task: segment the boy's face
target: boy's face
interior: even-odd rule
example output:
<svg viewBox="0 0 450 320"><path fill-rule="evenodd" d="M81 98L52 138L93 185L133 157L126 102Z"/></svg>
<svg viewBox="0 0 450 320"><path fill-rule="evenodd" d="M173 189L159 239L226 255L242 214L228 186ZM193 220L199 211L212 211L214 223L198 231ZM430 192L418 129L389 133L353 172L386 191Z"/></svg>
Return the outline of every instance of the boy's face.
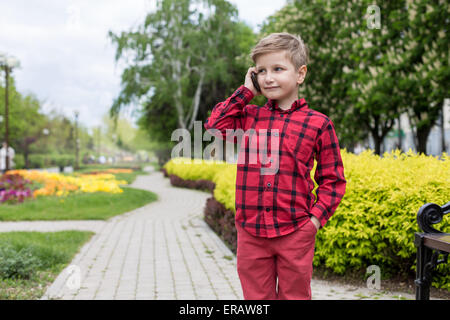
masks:
<svg viewBox="0 0 450 320"><path fill-rule="evenodd" d="M267 99L277 100L279 106L290 108L292 102L298 99L298 87L304 80L306 73L306 66L304 65L297 70L286 54L284 50L264 54L259 56L256 60L256 67L258 74L257 76L258 82L261 88L261 92Z"/></svg>

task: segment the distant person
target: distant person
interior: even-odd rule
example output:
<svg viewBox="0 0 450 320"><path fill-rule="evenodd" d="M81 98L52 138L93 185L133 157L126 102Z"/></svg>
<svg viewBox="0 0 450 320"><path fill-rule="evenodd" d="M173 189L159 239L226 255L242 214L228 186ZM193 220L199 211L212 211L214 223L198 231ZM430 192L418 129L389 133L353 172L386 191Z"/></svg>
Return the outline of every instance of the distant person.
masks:
<svg viewBox="0 0 450 320"><path fill-rule="evenodd" d="M0 150L0 169L3 173L6 169L6 154L7 156L6 150L6 146L7 146L6 142L4 142L2 143L2 147ZM12 169L14 165L13 159L15 155L15 150L10 146L8 147L9 165L9 169Z"/></svg>

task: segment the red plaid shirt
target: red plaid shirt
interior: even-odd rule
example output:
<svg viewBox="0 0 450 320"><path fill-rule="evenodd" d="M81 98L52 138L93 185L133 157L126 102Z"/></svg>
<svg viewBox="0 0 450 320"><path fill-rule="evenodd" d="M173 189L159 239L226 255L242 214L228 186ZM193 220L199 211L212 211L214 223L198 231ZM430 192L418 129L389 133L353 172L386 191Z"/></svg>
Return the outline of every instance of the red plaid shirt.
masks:
<svg viewBox="0 0 450 320"><path fill-rule="evenodd" d="M311 215L318 217L322 228L335 211L344 195L346 183L339 145L332 121L325 115L309 108L304 98L294 102L289 110L281 110L274 101L269 99L265 106L248 105L254 95L247 87L241 86L225 101L217 104L204 125L206 130L217 129L221 137L226 140L236 142L234 137L226 136L226 129L240 129L245 133L253 131L254 135L244 134L242 140L238 139L240 150L238 158L236 182L236 221L252 235L271 238L289 234L307 223ZM318 184L317 201L312 193L314 186L310 174L316 158L317 166L314 179ZM260 155L267 154L267 159Z"/></svg>

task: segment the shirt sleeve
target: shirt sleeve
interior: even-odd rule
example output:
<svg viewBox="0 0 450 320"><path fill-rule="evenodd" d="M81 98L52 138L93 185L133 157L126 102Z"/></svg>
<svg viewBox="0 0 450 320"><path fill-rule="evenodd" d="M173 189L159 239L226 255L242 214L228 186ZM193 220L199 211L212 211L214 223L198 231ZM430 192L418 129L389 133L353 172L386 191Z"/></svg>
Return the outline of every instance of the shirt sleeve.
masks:
<svg viewBox="0 0 450 320"><path fill-rule="evenodd" d="M344 168L342 160L338 141L332 121L328 120L321 129L319 136L316 142L316 155L317 165L314 178L318 185L317 194L317 200L311 210L311 214L315 216L320 222L322 228L334 213L342 199L345 193L346 185L346 181L344 175Z"/></svg>
<svg viewBox="0 0 450 320"><path fill-rule="evenodd" d="M213 109L210 116L206 121L204 125L206 130L214 129L219 130L224 140L226 138L226 129L243 129L243 118L245 114L244 107L253 99L254 95L246 86L242 85L226 100L217 104Z"/></svg>

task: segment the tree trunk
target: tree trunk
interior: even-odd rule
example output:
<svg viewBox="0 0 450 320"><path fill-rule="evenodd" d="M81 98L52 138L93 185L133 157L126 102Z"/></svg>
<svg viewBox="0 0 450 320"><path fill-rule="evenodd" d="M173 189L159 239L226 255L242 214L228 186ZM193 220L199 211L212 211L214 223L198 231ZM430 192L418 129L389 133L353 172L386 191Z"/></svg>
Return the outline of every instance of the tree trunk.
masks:
<svg viewBox="0 0 450 320"><path fill-rule="evenodd" d="M417 129L417 130L418 150L416 151L420 154L421 153L427 154L426 150L428 137L431 130L431 127L429 126L424 126L422 127Z"/></svg>
<svg viewBox="0 0 450 320"><path fill-rule="evenodd" d="M418 137L417 131L414 129L416 129L413 123L412 117L413 117L410 113L408 109L407 111L408 119L411 131L412 137L416 150L418 150L418 145L419 145L417 137Z"/></svg>
<svg viewBox="0 0 450 320"><path fill-rule="evenodd" d="M176 86L174 94L175 107L177 111L178 117L178 122L179 128L187 129L186 128L186 122L184 118L184 115L182 99L181 74L181 62L178 60L174 61L173 62L173 71L172 78Z"/></svg>
<svg viewBox="0 0 450 320"><path fill-rule="evenodd" d="M384 122L380 121L380 117L378 116L373 116L374 121L374 125L373 127L366 123L372 135L374 141L375 147L375 152L377 155L381 155L382 150L381 149L383 141L385 137L394 125L394 120L390 119Z"/></svg>
<svg viewBox="0 0 450 320"><path fill-rule="evenodd" d="M399 113L398 118L398 149L402 151L403 150L402 145L403 145L402 138L402 133L401 120L401 116Z"/></svg>
<svg viewBox="0 0 450 320"><path fill-rule="evenodd" d="M196 119L198 112L200 101L204 80L205 75L205 71L203 68L200 72L200 78L198 83L197 86L193 101L191 111L192 109L191 114L188 115L188 119L190 116L190 123L188 127L188 130L192 130L193 126L194 126L194 122ZM188 122L189 120L185 121Z"/></svg>
<svg viewBox="0 0 450 320"><path fill-rule="evenodd" d="M440 116L440 123L441 147L441 154L445 152L446 151L445 132L444 116L445 108L446 104L445 105L445 99L444 102L442 105Z"/></svg>
<svg viewBox="0 0 450 320"><path fill-rule="evenodd" d="M382 138L376 133L372 131L372 136L374 141L375 149L375 154L380 155L381 155L381 148Z"/></svg>

